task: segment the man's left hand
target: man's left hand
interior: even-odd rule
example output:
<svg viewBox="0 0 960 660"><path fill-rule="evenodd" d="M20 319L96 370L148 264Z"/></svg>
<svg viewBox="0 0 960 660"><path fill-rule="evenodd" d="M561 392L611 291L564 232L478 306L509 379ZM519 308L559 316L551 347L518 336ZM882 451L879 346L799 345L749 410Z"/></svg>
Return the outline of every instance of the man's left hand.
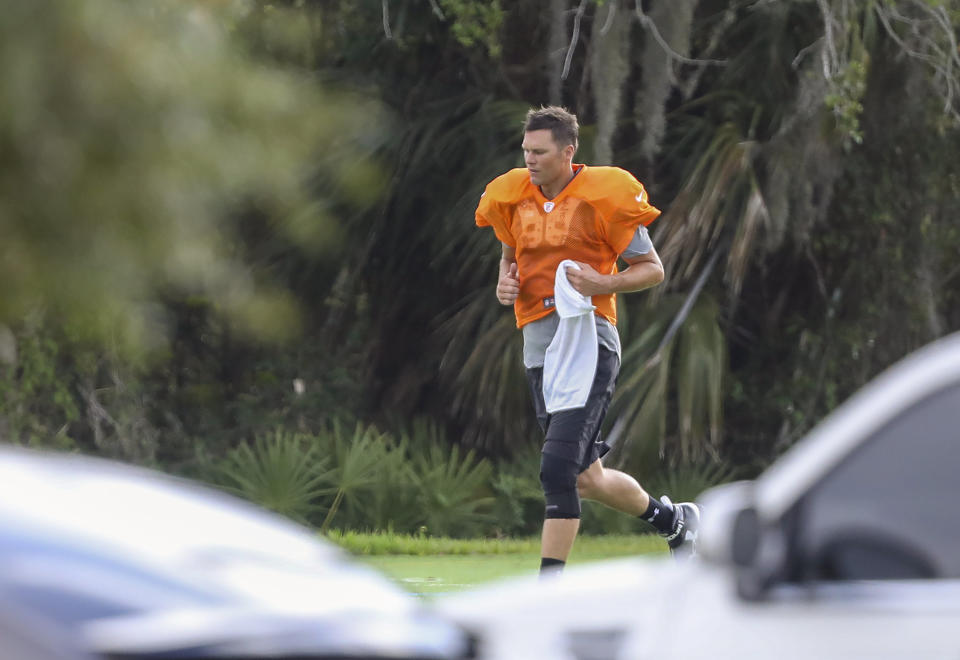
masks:
<svg viewBox="0 0 960 660"><path fill-rule="evenodd" d="M567 279L574 289L578 291L581 295L588 296L610 293L608 286L606 281L608 277L601 274L588 264L579 261L575 262L580 266L580 271L571 267L566 268Z"/></svg>

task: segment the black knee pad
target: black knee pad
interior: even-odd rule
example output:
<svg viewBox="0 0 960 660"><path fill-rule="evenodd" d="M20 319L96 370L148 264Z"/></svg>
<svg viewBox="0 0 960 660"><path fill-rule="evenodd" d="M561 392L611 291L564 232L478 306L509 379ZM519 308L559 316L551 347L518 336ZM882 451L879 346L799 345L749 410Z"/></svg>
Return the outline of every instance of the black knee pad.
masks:
<svg viewBox="0 0 960 660"><path fill-rule="evenodd" d="M581 515L581 506L579 494L577 488L577 479L579 471L577 463L559 457L548 453L542 453L540 478L544 493L546 506L545 513L545 518L579 519Z"/></svg>

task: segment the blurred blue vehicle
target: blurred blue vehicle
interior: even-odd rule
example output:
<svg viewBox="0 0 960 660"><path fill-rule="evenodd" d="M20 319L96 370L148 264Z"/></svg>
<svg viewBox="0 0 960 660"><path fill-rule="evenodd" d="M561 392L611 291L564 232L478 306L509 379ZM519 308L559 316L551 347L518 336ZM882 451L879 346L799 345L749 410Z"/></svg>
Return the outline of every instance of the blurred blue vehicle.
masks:
<svg viewBox="0 0 960 660"><path fill-rule="evenodd" d="M460 628L436 616L419 600L305 528L223 493L144 469L73 455L43 453L9 447L0 449L0 659L5 660L101 660L230 658L455 660L471 657L471 641Z"/></svg>

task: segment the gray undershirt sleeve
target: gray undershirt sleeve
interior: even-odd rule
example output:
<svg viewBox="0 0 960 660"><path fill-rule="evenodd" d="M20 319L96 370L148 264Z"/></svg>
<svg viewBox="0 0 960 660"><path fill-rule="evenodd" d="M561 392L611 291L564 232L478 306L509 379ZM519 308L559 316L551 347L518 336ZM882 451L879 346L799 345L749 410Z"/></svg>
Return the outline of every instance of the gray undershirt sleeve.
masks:
<svg viewBox="0 0 960 660"><path fill-rule="evenodd" d="M649 253L653 246L646 227L640 224L637 230L628 246L620 256L624 258L630 258L643 255Z"/></svg>

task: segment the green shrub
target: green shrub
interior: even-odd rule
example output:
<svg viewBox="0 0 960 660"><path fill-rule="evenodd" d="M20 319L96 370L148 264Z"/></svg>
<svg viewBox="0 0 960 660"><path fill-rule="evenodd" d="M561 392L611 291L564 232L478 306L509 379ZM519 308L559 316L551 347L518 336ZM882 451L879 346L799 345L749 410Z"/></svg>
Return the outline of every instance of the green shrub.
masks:
<svg viewBox="0 0 960 660"><path fill-rule="evenodd" d="M734 480L736 476L736 471L725 464L719 463L702 463L704 464L682 465L675 468L666 468L647 479L644 483L644 487L655 497L665 494L669 495L672 501L693 501L704 491L714 486Z"/></svg>
<svg viewBox="0 0 960 660"><path fill-rule="evenodd" d="M235 449L215 468L214 477L217 482L238 494L265 507L303 523L308 523L320 506L320 499L328 491L327 458L321 455L312 437L278 430L271 435L257 438L252 446L245 442Z"/></svg>
<svg viewBox="0 0 960 660"><path fill-rule="evenodd" d="M322 533L342 535L364 531L387 535L416 535L421 538L487 536L498 538L538 535L543 521L543 499L538 473L539 453L534 446L510 460L493 464L450 443L432 420L419 419L401 433L399 439L358 422L350 431L337 419L318 435L295 434L279 431L240 446L206 472L208 479L272 510L301 522L318 526ZM655 498L667 493L674 501L692 500L709 487L734 479L734 471L723 464L708 463L660 470L641 482ZM643 534L652 530L637 518L584 499L581 533L586 536Z"/></svg>
<svg viewBox="0 0 960 660"><path fill-rule="evenodd" d="M57 337L39 322L27 323L17 339L10 333L13 346L19 339L19 355L9 364L0 361L0 439L13 443L48 448L75 449L75 440L70 433L71 428L81 417L81 411L73 391L72 373L65 366L70 360L63 355L63 337Z"/></svg>
<svg viewBox="0 0 960 660"><path fill-rule="evenodd" d="M494 498L493 513L495 520L495 527L494 531L497 535L514 536L538 533L542 524L544 509L544 500L539 477L540 451L538 446L531 445L516 453L511 459L497 462L491 482Z"/></svg>
<svg viewBox="0 0 960 660"><path fill-rule="evenodd" d="M335 527L344 530L371 530L451 536L480 535L495 522L490 512L494 499L490 494L491 465L470 451L463 455L458 447L449 445L433 422L419 421L396 442L392 437L360 422L349 432L339 420L332 420L327 429L315 435L285 433L279 430L267 437L258 437L253 445L243 444L228 453L226 459L195 471L203 477L265 507L304 523L317 525L322 533L328 533ZM198 464L210 460L198 455Z"/></svg>
<svg viewBox="0 0 960 660"><path fill-rule="evenodd" d="M534 445L507 460L495 464L451 444L435 421L418 418L398 438L358 422L350 431L340 420L333 420L317 435L287 433L280 430L232 450L225 459L199 474L261 505L338 537L359 532L373 532L373 538L414 535L420 538L489 536L497 539L538 535L543 521L543 498L538 474L539 452ZM708 463L660 470L641 482L655 498L667 493L674 501L691 500L709 487L734 479L734 471L723 464ZM584 499L581 533L587 536L643 534L652 530L637 518Z"/></svg>
<svg viewBox="0 0 960 660"><path fill-rule="evenodd" d="M535 533L542 523L544 504L542 490L537 477L525 477L512 472L501 471L499 466L491 481L491 487L494 493L494 506L493 511L495 530L498 535L511 536Z"/></svg>
<svg viewBox="0 0 960 660"><path fill-rule="evenodd" d="M493 497L480 494L488 488L491 471L490 463L483 459L477 459L471 450L461 458L459 447L454 446L447 448L434 444L423 454L416 455L412 459L414 481L417 488L417 496L426 529L430 534L454 536L476 536L492 519L488 511L493 503Z"/></svg>
<svg viewBox="0 0 960 660"><path fill-rule="evenodd" d="M352 500L342 526L350 529L412 533L422 524L422 517L417 498L417 491L411 465L406 453L405 446L402 441L398 444L388 444L386 451L380 455L377 479L366 488L364 496Z"/></svg>
<svg viewBox="0 0 960 660"><path fill-rule="evenodd" d="M582 535L594 536L603 535L620 535L644 533L653 529L637 517L616 510L594 501L582 500L582 517L580 531Z"/></svg>
<svg viewBox="0 0 960 660"><path fill-rule="evenodd" d="M333 498L320 525L321 532L327 533L342 505L350 518L342 527L349 527L361 517L366 499L371 491L385 483L383 477L394 462L389 437L372 426L365 427L358 422L352 433L346 432L338 420L333 420L330 430L318 436L318 442L332 461L332 467L323 474L323 480Z"/></svg>

